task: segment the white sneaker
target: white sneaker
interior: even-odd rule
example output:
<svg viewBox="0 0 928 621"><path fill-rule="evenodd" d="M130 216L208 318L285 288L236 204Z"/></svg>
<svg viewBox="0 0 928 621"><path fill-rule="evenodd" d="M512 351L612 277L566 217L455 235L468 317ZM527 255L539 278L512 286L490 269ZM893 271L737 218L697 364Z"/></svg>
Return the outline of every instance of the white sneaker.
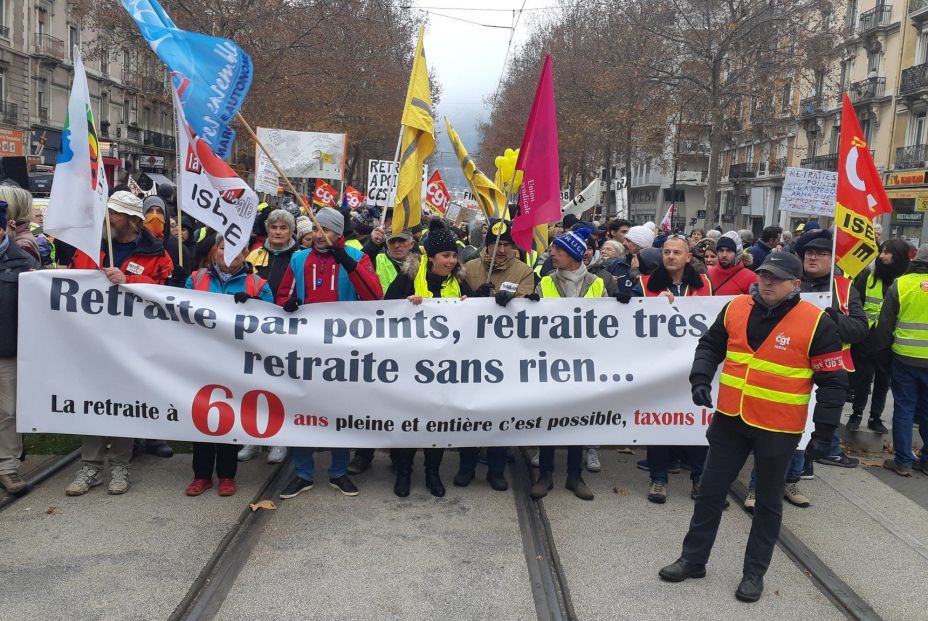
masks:
<svg viewBox="0 0 928 621"><path fill-rule="evenodd" d="M283 462L287 455L287 447L275 446L270 449L268 454L267 461L268 464L277 464Z"/></svg>
<svg viewBox="0 0 928 621"><path fill-rule="evenodd" d="M83 465L78 472L73 480L67 487L65 491L67 496L79 496L84 494L91 488L102 484L102 472L100 468L92 465Z"/></svg>
<svg viewBox="0 0 928 621"><path fill-rule="evenodd" d="M753 512L756 502L756 495L754 490L749 490L744 502L744 508L748 510L749 512Z"/></svg>
<svg viewBox="0 0 928 621"><path fill-rule="evenodd" d="M593 448L588 448L586 454L586 469L590 472L596 473L601 471L601 465L598 454L598 450Z"/></svg>
<svg viewBox="0 0 928 621"><path fill-rule="evenodd" d="M238 461L248 461L252 459L257 456L260 452L260 446L256 445L245 445L240 450L237 455Z"/></svg>
<svg viewBox="0 0 928 621"><path fill-rule="evenodd" d="M111 477L107 492L112 495L118 495L126 493L129 488L129 469L125 466L111 466Z"/></svg>
<svg viewBox="0 0 928 621"><path fill-rule="evenodd" d="M534 453L530 459L530 463L532 467L536 468L540 467L540 450L536 449Z"/></svg>

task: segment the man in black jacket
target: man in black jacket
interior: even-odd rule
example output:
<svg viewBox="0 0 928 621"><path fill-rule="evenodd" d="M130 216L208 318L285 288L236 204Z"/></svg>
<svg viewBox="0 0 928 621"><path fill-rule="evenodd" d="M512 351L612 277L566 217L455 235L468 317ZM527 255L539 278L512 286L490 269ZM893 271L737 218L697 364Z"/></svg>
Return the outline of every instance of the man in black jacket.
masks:
<svg viewBox="0 0 928 621"><path fill-rule="evenodd" d="M18 473L19 461L23 449L21 435L16 432L16 371L18 308L18 280L20 273L42 268L36 259L24 251L6 234L7 220L7 203L0 200L0 486L11 494L23 493L28 486Z"/></svg>
<svg viewBox="0 0 928 621"><path fill-rule="evenodd" d="M712 408L711 382L720 363L726 361L719 394L719 406L707 431L709 449L688 533L684 540L679 560L659 570L660 578L673 582L705 576L707 562L717 534L726 494L752 451L757 472L757 498L737 598L748 602L757 601L763 592L763 578L769 565L780 529L786 468L800 440L808 413L807 399L814 383L816 403L813 415L815 430L806 450L813 457L827 456L832 435L840 420L848 380L841 353L841 343L834 322L798 295L802 266L795 255L773 251L758 270L759 281L750 294L737 297L725 307L698 344L690 377L694 405Z"/></svg>

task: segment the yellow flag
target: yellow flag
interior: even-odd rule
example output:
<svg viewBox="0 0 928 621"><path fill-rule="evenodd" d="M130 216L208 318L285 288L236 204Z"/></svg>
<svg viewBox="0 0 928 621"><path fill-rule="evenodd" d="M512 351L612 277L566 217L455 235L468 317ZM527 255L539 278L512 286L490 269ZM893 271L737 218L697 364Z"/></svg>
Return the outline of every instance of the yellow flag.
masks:
<svg viewBox="0 0 928 621"><path fill-rule="evenodd" d="M463 172L477 195L476 199L487 217L502 218L508 219L508 212L505 194L482 172L478 168L470 157L459 136L446 117L445 121L449 139L459 160Z"/></svg>
<svg viewBox="0 0 928 621"><path fill-rule="evenodd" d="M537 226L536 225L533 235L533 250L540 255L548 249L548 224L542 224Z"/></svg>
<svg viewBox="0 0 928 621"><path fill-rule="evenodd" d="M419 224L421 220L422 171L424 162L434 150L435 145L434 128L427 66L423 48L423 29L420 30L402 118L402 135L397 186L393 218L393 230L402 230Z"/></svg>

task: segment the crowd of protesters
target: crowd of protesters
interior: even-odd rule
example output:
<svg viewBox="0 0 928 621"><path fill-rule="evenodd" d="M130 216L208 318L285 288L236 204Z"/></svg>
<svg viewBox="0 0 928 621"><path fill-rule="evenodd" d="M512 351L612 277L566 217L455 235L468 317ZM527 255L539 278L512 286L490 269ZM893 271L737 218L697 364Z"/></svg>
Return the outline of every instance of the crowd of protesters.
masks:
<svg viewBox="0 0 928 621"><path fill-rule="evenodd" d="M608 297L625 304L632 298L755 294L758 280L756 270L773 251L788 252L802 259L802 292L833 292L827 316L836 325L853 372L847 401L854 407L846 429L858 432L866 410L868 429L886 435L883 412L889 390L897 384L890 346L892 339L880 319L886 303L899 305L893 282L908 272L928 272L928 244L917 250L901 239L880 240L880 253L871 266L851 282L834 269L832 232L810 219L791 233L768 225L755 240L751 230L694 229L687 235L613 217L601 222L567 216L551 228L549 251L530 258L512 242L509 221L496 219L455 226L436 217L407 231L381 226L373 211L321 208L315 213L318 229L290 196L260 207L250 246L228 264L223 257L223 239L185 214L178 222L172 187L162 185L155 194L140 198L126 186L115 186L107 204L114 256L103 242L99 258L103 273L113 284L152 283L231 295L240 303L257 298L294 313L302 304L390 299L419 304L426 298L492 297L503 307L513 298ZM30 192L7 185L0 187L0 303L5 330L0 338L0 483L9 493L21 493L28 487L18 473L22 451L21 436L15 432L17 274L45 268L97 268L91 258L44 234L42 209L33 209ZM80 467L65 493L79 496L104 482L104 463L109 461L108 493L121 495L130 489L130 462L137 451L171 458L171 446L160 440L83 437ZM185 493L194 497L213 487L215 474L219 495L234 495L237 464L258 457L261 447L193 443L193 479ZM650 446L638 467L649 472L648 501L665 503L671 474L689 470L692 496L698 495L706 446ZM493 490L507 490L506 465L513 453L504 447L460 448L454 486L467 487L475 478L480 462L487 465L486 480ZM835 431L828 454L811 461L801 446L788 464L785 499L799 507L809 506L810 499L799 488L800 479L814 477L813 463L852 468L859 462L843 452ZM375 449L328 449L332 456L327 473L329 484L347 496L360 493L353 480L373 466ZM908 429L894 433L896 456L884 465L902 475L927 467L911 453L912 421L922 420L927 405L916 399L896 398L896 417L908 422ZM270 447L266 461L276 464L291 456L296 474L279 495L288 499L312 488L316 480L314 447ZM590 501L595 496L583 479L583 471L600 471L598 447L567 446L566 488L579 498ZM540 470L530 496L544 498L554 486L554 447L541 447L531 461ZM390 450L397 497L410 495L415 449ZM439 470L445 450L423 447L425 486L437 498L447 494ZM755 500L753 479L745 507L753 509Z"/></svg>

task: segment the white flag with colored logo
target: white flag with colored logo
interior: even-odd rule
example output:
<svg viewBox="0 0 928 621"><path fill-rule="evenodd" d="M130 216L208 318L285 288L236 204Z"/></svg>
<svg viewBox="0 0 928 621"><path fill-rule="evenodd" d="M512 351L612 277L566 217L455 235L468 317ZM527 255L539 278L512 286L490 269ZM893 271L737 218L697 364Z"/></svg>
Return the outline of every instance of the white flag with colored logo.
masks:
<svg viewBox="0 0 928 621"><path fill-rule="evenodd" d="M177 147L179 151L181 168L178 178L179 182L177 196L183 212L189 214L220 233L225 240L224 259L228 265L248 244L258 205L258 195L237 174L226 162L214 154L210 147L194 132L187 122L176 92L174 92L177 128Z"/></svg>
<svg viewBox="0 0 928 621"><path fill-rule="evenodd" d="M61 141L61 150L57 160L44 227L45 232L79 249L99 265L100 254L109 189L98 144L85 71L80 55L79 48L74 46L74 76Z"/></svg>
<svg viewBox="0 0 928 621"><path fill-rule="evenodd" d="M601 180L596 178L578 195L563 205L561 209L561 215L562 217L568 214L572 214L578 217L585 211L593 207L597 204L601 190Z"/></svg>

